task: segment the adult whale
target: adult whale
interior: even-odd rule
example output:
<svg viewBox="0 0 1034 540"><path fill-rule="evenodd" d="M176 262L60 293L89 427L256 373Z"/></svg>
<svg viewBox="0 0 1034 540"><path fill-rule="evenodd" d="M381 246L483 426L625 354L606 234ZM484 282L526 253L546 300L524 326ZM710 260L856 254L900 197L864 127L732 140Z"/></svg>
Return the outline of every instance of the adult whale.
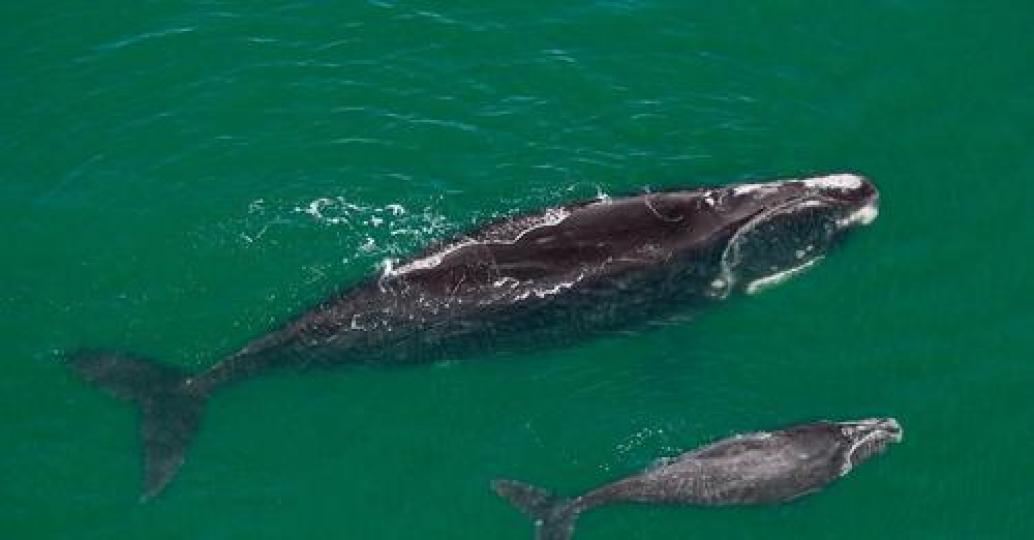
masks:
<svg viewBox="0 0 1034 540"><path fill-rule="evenodd" d="M567 540L572 534L574 521L580 513L590 508L616 502L683 504L710 506L776 503L790 500L814 491L851 471L857 465L884 450L889 443L902 441L902 429L894 418L873 418L839 423L826 421L802 424L771 432L758 432L733 436L671 458L661 459L645 471L607 484L572 499L559 498L542 489L511 480L495 480L492 485L496 492L535 520L536 530L535 538L539 540Z"/></svg>
<svg viewBox="0 0 1034 540"><path fill-rule="evenodd" d="M252 341L203 372L193 373L135 356L100 350L81 350L68 355L70 365L86 379L140 405L144 467L143 499L159 493L181 465L186 447L195 432L205 401L214 389L279 367L347 363L406 363L471 354L476 351L567 339L640 322L682 304L714 302L741 288L750 291L813 263L848 229L876 218L878 194L867 179L849 173L826 176L653 193L572 203L500 220L440 243L407 260L386 266L384 271L338 293Z"/></svg>

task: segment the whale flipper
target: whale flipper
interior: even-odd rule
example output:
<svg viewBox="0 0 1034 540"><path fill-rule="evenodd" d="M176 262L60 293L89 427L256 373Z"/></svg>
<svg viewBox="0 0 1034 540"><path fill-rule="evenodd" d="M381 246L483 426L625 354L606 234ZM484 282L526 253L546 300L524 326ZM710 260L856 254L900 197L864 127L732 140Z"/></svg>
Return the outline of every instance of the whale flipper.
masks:
<svg viewBox="0 0 1034 540"><path fill-rule="evenodd" d="M197 429L207 394L201 387L196 386L186 371L142 358L102 351L80 351L69 355L68 361L73 370L88 381L104 388L118 398L135 401L140 407L140 428L144 460L144 481L141 500L146 500L158 494L169 482L183 462L186 449Z"/></svg>
<svg viewBox="0 0 1034 540"><path fill-rule="evenodd" d="M547 490L513 480L497 479L492 482L492 487L497 494L504 498L532 519L535 524L535 540L568 540L573 532L574 521L581 509L575 505L568 499L555 496Z"/></svg>

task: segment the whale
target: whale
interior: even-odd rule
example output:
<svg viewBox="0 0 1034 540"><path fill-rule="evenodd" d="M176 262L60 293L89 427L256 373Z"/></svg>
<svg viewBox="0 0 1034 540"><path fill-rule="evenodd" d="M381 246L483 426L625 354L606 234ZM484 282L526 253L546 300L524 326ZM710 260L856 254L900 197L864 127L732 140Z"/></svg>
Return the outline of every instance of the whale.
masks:
<svg viewBox="0 0 1034 540"><path fill-rule="evenodd" d="M855 467L881 452L891 444L902 441L902 428L895 418L870 418L861 420L837 422L823 421L800 424L777 430L738 434L672 457L662 458L643 471L603 485L574 498L559 497L544 489L510 479L497 479L491 484L496 493L534 520L536 540L568 540L573 533L575 519L586 510L608 504L631 503L713 506L771 504L786 502L816 491L852 471Z"/></svg>
<svg viewBox="0 0 1034 540"><path fill-rule="evenodd" d="M878 214L878 191L873 183L859 174L836 174L653 192L564 203L499 219L430 245L407 259L386 261L379 271L341 289L197 372L132 353L91 347L72 349L63 355L73 372L117 397L138 405L143 458L143 500L159 494L182 465L187 447L197 431L205 404L216 389L277 370L339 365L403 365L555 345L641 324L681 309L696 309L722 301L736 292L752 293L801 271L822 258L850 230L871 222Z"/></svg>

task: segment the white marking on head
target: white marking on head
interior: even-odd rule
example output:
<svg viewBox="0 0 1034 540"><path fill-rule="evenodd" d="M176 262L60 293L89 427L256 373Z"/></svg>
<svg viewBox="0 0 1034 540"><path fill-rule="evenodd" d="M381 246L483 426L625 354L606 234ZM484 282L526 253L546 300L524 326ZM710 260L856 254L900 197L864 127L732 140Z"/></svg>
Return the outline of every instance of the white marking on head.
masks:
<svg viewBox="0 0 1034 540"><path fill-rule="evenodd" d="M847 215L847 216L837 220L837 227L844 228L856 225L869 225L877 218L879 213L877 203L872 202Z"/></svg>
<svg viewBox="0 0 1034 540"><path fill-rule="evenodd" d="M738 196L746 194L757 193L761 195L765 195L773 192L779 189L779 183L749 183L733 186L732 193L734 196Z"/></svg>
<svg viewBox="0 0 1034 540"><path fill-rule="evenodd" d="M784 282L789 279L803 272L818 263L823 257L820 256L805 262L800 265L750 282L745 288L746 294L754 294Z"/></svg>
<svg viewBox="0 0 1034 540"><path fill-rule="evenodd" d="M844 190L851 190L860 188L863 185L864 179L858 175L850 174L836 174L826 176L803 179L802 182L806 187L813 188L828 188Z"/></svg>

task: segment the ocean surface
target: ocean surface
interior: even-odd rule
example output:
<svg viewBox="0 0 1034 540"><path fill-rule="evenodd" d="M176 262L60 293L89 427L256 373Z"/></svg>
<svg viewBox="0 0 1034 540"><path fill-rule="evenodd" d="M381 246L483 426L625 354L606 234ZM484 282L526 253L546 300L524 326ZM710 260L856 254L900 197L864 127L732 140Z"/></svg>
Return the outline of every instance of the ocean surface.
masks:
<svg viewBox="0 0 1034 540"><path fill-rule="evenodd" d="M895 415L905 428L905 441L821 493L785 505L739 508L613 506L588 512L578 523L575 539L1034 538L1034 480L1031 212L1034 194L1034 4L1027 1L973 3L896 0L856 2L212 2L4 2L0 10L0 441L0 538L241 538L530 539L531 523L489 490L490 479L506 475L574 494L720 436L809 420ZM322 297L431 242L497 217L563 201L643 190L851 170L870 176L882 191L881 217L810 271L770 291L732 299L713 310L567 346L397 369L349 369L271 375L215 393L181 471L163 495L142 505L138 423L133 408L76 379L60 362L60 350L98 346L142 354L198 371Z"/></svg>

